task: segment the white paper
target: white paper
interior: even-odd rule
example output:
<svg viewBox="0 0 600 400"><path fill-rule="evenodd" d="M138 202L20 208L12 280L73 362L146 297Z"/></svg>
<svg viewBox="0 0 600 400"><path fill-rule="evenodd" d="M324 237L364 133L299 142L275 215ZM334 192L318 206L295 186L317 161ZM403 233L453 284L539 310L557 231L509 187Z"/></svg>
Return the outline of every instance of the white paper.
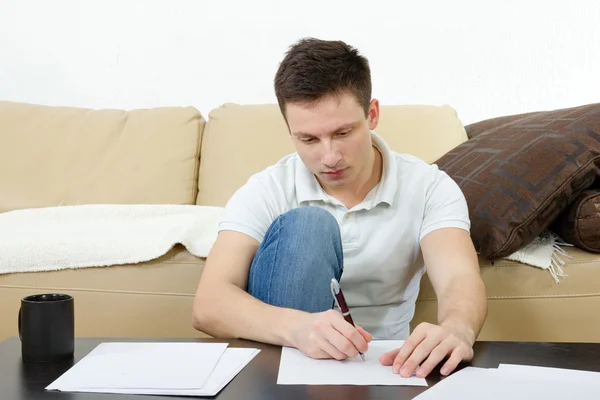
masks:
<svg viewBox="0 0 600 400"><path fill-rule="evenodd" d="M482 399L491 400L528 400L532 399L553 400L575 399L582 400L597 400L600 396L600 382L587 379L571 379L572 376L550 374L546 376L539 371L535 371L529 368L504 368L494 369L467 367L445 378L414 399L421 400L478 400Z"/></svg>
<svg viewBox="0 0 600 400"><path fill-rule="evenodd" d="M333 359L314 359L307 356L297 349L283 346L277 383L283 385L297 385L301 384L312 385L386 385L427 386L426 379L414 377L405 378L392 372L392 366L382 366L378 358L383 354L401 347L404 341L400 340L374 340L369 343L369 350L365 354L366 362L358 356L354 358L340 361Z"/></svg>
<svg viewBox="0 0 600 400"><path fill-rule="evenodd" d="M600 384L600 372L587 371L583 370L564 369L551 367L532 366L528 365L504 364L500 364L498 370L502 372L510 372L532 378L539 378L568 380L572 382L580 382L594 384Z"/></svg>
<svg viewBox="0 0 600 400"><path fill-rule="evenodd" d="M213 371L227 348L228 343L133 343L112 342L100 344L48 387L46 389L93 388L119 388L138 389L142 388L161 389L195 389L202 388Z"/></svg>
<svg viewBox="0 0 600 400"><path fill-rule="evenodd" d="M168 390L154 389L129 389L109 388L103 389L73 388L69 389L70 392L105 393L118 394L134 394L157 395L192 396L215 396L261 351L259 349L251 348L228 348L225 352L204 386L200 389L172 389Z"/></svg>

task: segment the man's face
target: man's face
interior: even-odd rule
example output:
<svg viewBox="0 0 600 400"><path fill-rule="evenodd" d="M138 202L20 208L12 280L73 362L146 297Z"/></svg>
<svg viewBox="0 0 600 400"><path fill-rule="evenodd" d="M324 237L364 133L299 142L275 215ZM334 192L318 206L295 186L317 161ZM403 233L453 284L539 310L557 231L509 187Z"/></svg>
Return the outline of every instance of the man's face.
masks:
<svg viewBox="0 0 600 400"><path fill-rule="evenodd" d="M366 119L363 109L352 95L344 94L336 97L331 96L322 99L315 104L287 104L286 109L286 116L291 135L292 141L302 161L324 186L331 188L351 187L357 180L364 181L370 177L373 157L373 152L370 131L378 125L379 107L377 100L371 102L368 116Z"/></svg>

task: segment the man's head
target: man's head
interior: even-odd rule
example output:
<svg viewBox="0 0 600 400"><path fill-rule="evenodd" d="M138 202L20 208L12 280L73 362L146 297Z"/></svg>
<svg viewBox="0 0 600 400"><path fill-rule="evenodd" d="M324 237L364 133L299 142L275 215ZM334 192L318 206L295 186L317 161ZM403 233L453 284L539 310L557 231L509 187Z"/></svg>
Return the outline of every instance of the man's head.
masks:
<svg viewBox="0 0 600 400"><path fill-rule="evenodd" d="M345 94L351 94L367 115L371 98L372 87L369 64L367 59L359 54L356 49L341 41L329 41L312 38L306 38L299 41L290 48L280 65L275 77L275 93L283 116L287 117L286 106L295 103L315 103L325 97L335 97Z"/></svg>
<svg viewBox="0 0 600 400"><path fill-rule="evenodd" d="M341 41L328 41L310 38L300 40L289 49L276 74L274 83L277 100L297 151L303 162L325 186L354 188L365 184L367 179L371 177L374 155L371 141L370 130L376 128L380 109L377 100L371 100L371 78L368 60L359 54L357 50Z"/></svg>

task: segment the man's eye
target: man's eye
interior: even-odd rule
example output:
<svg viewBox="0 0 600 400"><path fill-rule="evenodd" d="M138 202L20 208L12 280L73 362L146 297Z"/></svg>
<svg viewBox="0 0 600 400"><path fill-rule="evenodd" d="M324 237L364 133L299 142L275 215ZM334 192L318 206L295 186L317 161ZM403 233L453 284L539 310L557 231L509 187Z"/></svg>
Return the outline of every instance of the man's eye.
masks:
<svg viewBox="0 0 600 400"><path fill-rule="evenodd" d="M338 136L345 136L350 133L350 130L342 132L340 132L338 134Z"/></svg>
<svg viewBox="0 0 600 400"><path fill-rule="evenodd" d="M314 138L308 138L304 139L300 139L305 143L310 143L314 141Z"/></svg>

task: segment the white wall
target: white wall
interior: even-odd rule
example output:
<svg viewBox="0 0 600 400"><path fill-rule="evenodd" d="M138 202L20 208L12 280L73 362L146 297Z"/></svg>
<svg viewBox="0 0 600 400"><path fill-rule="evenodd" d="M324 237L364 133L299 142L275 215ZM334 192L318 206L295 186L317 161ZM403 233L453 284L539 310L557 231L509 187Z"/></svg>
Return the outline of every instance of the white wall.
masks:
<svg viewBox="0 0 600 400"><path fill-rule="evenodd" d="M0 99L48 104L103 108L133 108L166 105L194 105L205 114L223 102L256 103L275 102L271 81L279 62L290 43L304 36L344 40L357 47L371 60L375 97L388 104L449 104L456 108L464 124L498 115L600 102L600 0L507 0L369 1L197 0L0 0Z"/></svg>

